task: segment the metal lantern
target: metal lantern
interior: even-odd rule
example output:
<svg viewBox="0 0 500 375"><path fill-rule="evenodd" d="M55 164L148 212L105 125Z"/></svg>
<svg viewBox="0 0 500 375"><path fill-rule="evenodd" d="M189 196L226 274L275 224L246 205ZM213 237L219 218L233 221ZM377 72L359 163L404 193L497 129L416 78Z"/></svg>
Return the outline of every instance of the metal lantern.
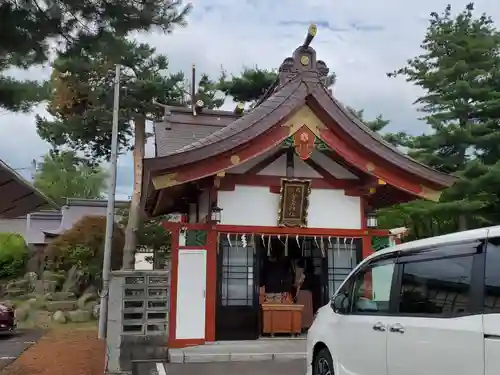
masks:
<svg viewBox="0 0 500 375"><path fill-rule="evenodd" d="M375 212L371 211L366 214L366 222L367 228L373 229L378 227L378 222Z"/></svg>
<svg viewBox="0 0 500 375"><path fill-rule="evenodd" d="M211 214L211 221L214 223L220 223L221 221L221 215L222 209L215 205L212 207Z"/></svg>

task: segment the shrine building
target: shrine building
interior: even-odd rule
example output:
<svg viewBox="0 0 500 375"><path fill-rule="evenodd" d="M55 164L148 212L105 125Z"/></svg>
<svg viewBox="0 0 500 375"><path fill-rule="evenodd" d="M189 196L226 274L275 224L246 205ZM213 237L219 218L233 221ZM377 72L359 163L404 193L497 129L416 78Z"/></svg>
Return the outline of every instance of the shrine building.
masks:
<svg viewBox="0 0 500 375"><path fill-rule="evenodd" d="M144 160L142 204L149 217L171 214L183 220L164 222L165 228L171 232L171 278L169 328L169 347L181 347L221 340L241 340L282 333L299 334L307 329L316 310L328 302L335 290L360 260L372 253L372 236L388 236L388 230L377 229L373 210L420 198L437 201L441 191L454 183L454 177L436 171L412 159L370 130L335 98L325 85L329 69L309 45L316 30L312 27L305 42L283 61L276 81L250 111L244 111L240 104L235 111L206 110L199 101L194 108L168 107L164 122L155 124L156 157Z"/></svg>

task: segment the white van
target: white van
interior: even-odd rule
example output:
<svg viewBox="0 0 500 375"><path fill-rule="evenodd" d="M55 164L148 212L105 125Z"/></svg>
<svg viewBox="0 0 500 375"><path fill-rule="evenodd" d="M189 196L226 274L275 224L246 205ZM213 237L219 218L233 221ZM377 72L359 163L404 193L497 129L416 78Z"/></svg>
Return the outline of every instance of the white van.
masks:
<svg viewBox="0 0 500 375"><path fill-rule="evenodd" d="M500 226L462 232L406 243L377 252L364 260L349 275L334 295L330 304L319 309L307 338L307 375L500 375Z"/></svg>

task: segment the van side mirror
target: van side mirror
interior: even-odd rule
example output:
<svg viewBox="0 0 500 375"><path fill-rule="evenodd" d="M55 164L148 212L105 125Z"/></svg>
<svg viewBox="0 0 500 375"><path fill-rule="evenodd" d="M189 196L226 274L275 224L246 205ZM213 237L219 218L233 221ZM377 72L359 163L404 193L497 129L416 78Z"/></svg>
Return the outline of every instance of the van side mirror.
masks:
<svg viewBox="0 0 500 375"><path fill-rule="evenodd" d="M332 309L335 313L344 314L349 312L349 297L347 293L339 293L331 300L330 305Z"/></svg>

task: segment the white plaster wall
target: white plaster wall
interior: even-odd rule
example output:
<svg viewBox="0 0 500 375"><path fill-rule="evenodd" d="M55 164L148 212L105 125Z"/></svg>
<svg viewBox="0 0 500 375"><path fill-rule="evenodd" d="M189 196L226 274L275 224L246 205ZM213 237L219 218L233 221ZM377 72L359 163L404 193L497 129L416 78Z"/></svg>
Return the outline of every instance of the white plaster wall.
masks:
<svg viewBox="0 0 500 375"><path fill-rule="evenodd" d="M218 206L222 209L221 216L221 224L236 225L269 226L277 226L277 216L279 201L279 195L270 192L269 187L261 186L250 186L236 185L234 191L218 191Z"/></svg>
<svg viewBox="0 0 500 375"><path fill-rule="evenodd" d="M279 206L279 194L271 193L269 187L236 185L234 191L218 191L218 206L223 209L221 216L221 224L233 225L276 226ZM361 224L360 198L356 197L345 196L343 190L323 189L312 189L310 197L308 216L308 228L361 229Z"/></svg>
<svg viewBox="0 0 500 375"><path fill-rule="evenodd" d="M357 229L361 229L361 219L360 198L356 197L346 196L343 190L325 189L312 189L309 199L308 222L308 227L315 228Z"/></svg>
<svg viewBox="0 0 500 375"><path fill-rule="evenodd" d="M200 222L204 222L209 211L209 201L210 199L209 190L205 190L200 194L199 199L199 218Z"/></svg>
<svg viewBox="0 0 500 375"><path fill-rule="evenodd" d="M27 217L22 217L24 218L16 218L12 219L0 218L0 233L8 232L13 233L17 233L21 235L26 237L27 225L26 218ZM27 240L26 238L24 239Z"/></svg>
<svg viewBox="0 0 500 375"><path fill-rule="evenodd" d="M32 216L29 222L29 226L27 228L26 232L25 239L27 243L42 243L46 242L45 237L44 231L55 231L59 228L61 224L60 220L56 219L37 219Z"/></svg>

